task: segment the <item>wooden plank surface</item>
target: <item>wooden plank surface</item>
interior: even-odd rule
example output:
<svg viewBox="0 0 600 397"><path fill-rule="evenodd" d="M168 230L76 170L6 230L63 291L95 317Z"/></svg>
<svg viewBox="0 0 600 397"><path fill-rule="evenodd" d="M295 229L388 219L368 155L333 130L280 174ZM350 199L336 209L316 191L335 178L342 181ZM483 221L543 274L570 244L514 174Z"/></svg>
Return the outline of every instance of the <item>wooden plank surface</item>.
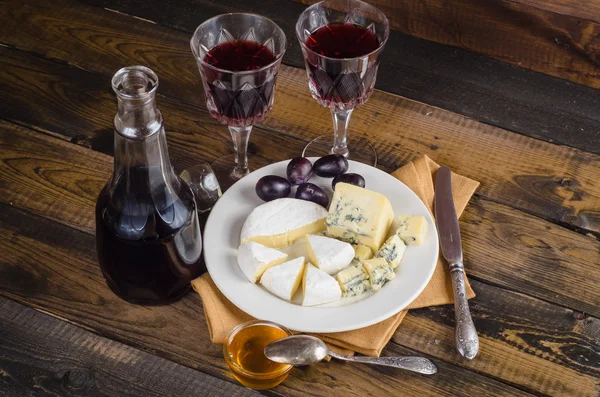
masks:
<svg viewBox="0 0 600 397"><path fill-rule="evenodd" d="M487 178L469 165L472 158L451 156L440 159L435 153L444 150L445 141L458 150L458 143L452 141L452 134L464 134L470 129L462 121L450 118L438 110L440 123L439 131L431 131L434 121L426 120L422 126L424 134L438 136L439 150L429 154L434 158L483 182L480 192L482 201L478 207L469 207L468 213L473 215L465 225L465 233L481 237L465 243L473 246L470 256L473 274L484 279L580 310L600 315L600 309L593 302L600 299L598 290L592 287L599 280L591 270L598 261L598 242L595 238L570 231L497 202L494 194L500 193L507 202L517 204L533 196L540 200L553 197L534 192L520 198L519 187L525 192L532 187L541 192L545 192L544 162L556 176L568 170L580 179L585 175L580 169L588 169L590 184L567 186L560 194L569 198L569 188L585 192L587 205L593 209L595 198L586 185L600 185L591 176L597 164L587 162L589 155L574 161L581 162L581 168L572 168L573 161L568 157L564 163L552 159L556 151L517 165L517 156L540 151L522 143L524 138L499 131L495 147L508 143L515 152L513 164L504 164L501 153L487 156L495 163L482 164L480 169L493 172ZM112 154L112 119L114 103L102 77L12 50L0 49L7 74L0 94L9 102L7 116L26 125L36 124L49 134L89 143L93 147ZM227 130L210 118L205 110L161 98L159 105L166 119L171 156L177 170L201 161L210 161L230 151L230 145ZM97 194L107 179L112 167L111 159L105 156L98 165L84 171L84 176L103 170L93 180L95 184L86 194L73 197L73 203L57 203L62 212L48 204L54 185L42 190L43 185L26 188L23 181L17 181L18 187L6 186L4 200L21 201L35 205L37 213L73 226L93 230L93 208ZM292 157L299 153L307 140L265 129L256 129L253 134L253 151L273 161ZM44 149L36 147L36 140L26 143L21 139L12 142L8 136L6 157L18 156L19 163L8 164L4 172L8 180L15 179L13 167L28 167L34 170L37 165L36 157L26 162L21 158L26 153L41 153ZM67 170L76 163L85 169L90 165L86 153L66 164L56 164L59 150L55 149L43 158L46 163ZM416 155L403 146L388 154L394 164L385 170L391 171ZM493 147L493 135L478 131L476 126L472 130L484 146ZM22 189L42 192L42 205L24 199L33 193L23 193ZM402 103L403 113L412 112L416 124L423 111L411 109L415 104ZM497 173L501 167L510 167L503 172L506 183L515 186L509 191L505 183L498 187ZM389 144L394 146L411 138L410 134L400 138L386 134ZM528 177L532 181L519 186L513 167L519 167L525 181ZM582 205L580 214L592 213L573 196L573 205ZM280 112L279 120L287 120L285 109L277 110L277 104L273 112ZM535 239L527 237L532 230L545 232ZM72 215L66 211L74 203L79 205ZM81 179L77 172L66 180ZM576 294L570 291L570 285L578 286ZM307 129L312 123L317 129L317 123L306 120ZM573 246L564 245L563 241L571 241ZM568 211L560 202L560 211ZM505 251L507 247L514 247L515 251ZM395 160L394 155L407 156ZM550 150L562 148L549 145ZM30 176L32 170L22 170ZM559 267L553 263L565 263Z"/></svg>
<svg viewBox="0 0 600 397"><path fill-rule="evenodd" d="M567 395L596 396L600 394L600 271L600 183L596 176L600 167L600 132L599 91L513 67L464 51L394 33L379 86L419 98L492 124L505 126L526 136L489 126L450 112L379 91L354 114L350 132L374 141L381 156L380 168L388 172L423 153L483 183L461 220L467 269L477 296L472 302L474 320L481 336L481 353L475 361L462 360L454 348L454 313L451 305L411 311L382 354L387 355L423 354L433 359L441 372L434 377L334 362L295 371L284 384L266 395L416 395ZM205 18L224 11L249 10L273 17L288 32L304 6L293 1L208 2L173 0L167 3L133 0L85 0L89 5L74 0L7 2L0 28L0 97L5 105L0 115L0 216L0 296L32 306L68 321L73 334L93 335L109 351L126 351L168 370L184 366L179 387L188 387L187 372L235 393L236 384L221 357L220 347L210 342L200 299L195 293L167 307L143 307L126 304L111 293L100 274L95 255L93 208L98 193L112 170L114 97L109 84L113 72L127 64L149 64L161 77L158 102L166 121L170 153L176 169L220 158L232 151L227 130L208 116L195 63L189 52L189 33ZM40 341L20 349L13 329L1 365L0 389L9 378L12 392L88 395L87 381L108 382L110 372L119 369L115 360L99 370L90 370L109 355L76 343L60 363L77 368L65 378L52 371L44 355L58 357L57 351L40 347L45 343L73 341L59 325L31 329ZM275 106L268 119L254 130L249 151L260 155L258 165L298 155L306 142L330 128L329 115L309 97L303 70L283 65L279 78ZM520 0L509 7L527 6L556 14L569 5L555 0L544 7L535 0ZM284 62L298 66L302 63L293 34L288 33L292 45ZM135 381L130 386L132 396L151 386ZM160 395L165 385L157 375L152 390ZM111 387L117 388L126 378L117 376ZM564 143L584 150L547 143L542 140ZM58 329L46 342L42 333ZM0 300L0 313L8 303Z"/></svg>
<svg viewBox="0 0 600 397"><path fill-rule="evenodd" d="M393 30L379 69L376 87L412 99L456 112L489 124L552 142L564 144L600 154L600 101L597 90L507 64L469 51L416 38ZM176 28L187 33L186 46L189 38L199 23L212 16L227 12L255 12L269 17L282 27L288 38L289 47L283 61L292 66L303 67L303 61L293 28L298 17L306 6L288 1L270 0L202 2L191 0L172 0L167 3L138 0L84 0L85 2L139 17L158 24ZM26 23L18 23L19 28L33 26ZM74 6L61 6L61 13ZM44 7L40 4L35 4L36 12ZM152 32L159 31L159 26L152 25ZM90 11L95 18L100 11Z"/></svg>
<svg viewBox="0 0 600 397"><path fill-rule="evenodd" d="M442 0L372 0L371 4L381 9L388 17L392 29L416 37L461 48L518 66L596 88L600 88L600 7L598 1L530 0L500 0L492 1L460 0L449 2ZM314 4L317 0L299 0L306 4Z"/></svg>
<svg viewBox="0 0 600 397"><path fill-rule="evenodd" d="M463 174L483 182L479 193L492 200L525 210L533 214L564 225L596 233L600 232L600 184L594 176L600 163L600 156L527 138L466 119L457 115L391 95L379 92L353 114L350 133L373 137L384 169L394 169L420 153L425 153ZM37 52L42 51L47 57L72 62L82 68L103 73L106 77L83 78L88 75L80 72L81 80L75 88L99 94L108 103L88 116L88 112L78 115L85 124L98 117L111 118L113 111L107 110L115 104L110 102L109 79L113 72L123 65L125 55L127 63L147 63L151 59L154 70L164 78L160 93L203 107L198 71L192 58L182 55L189 51L187 43L188 35L125 16L96 10L93 29L76 28L91 10L85 9L79 14L62 13L60 19L56 16L24 26L51 26L50 32L71 31L68 35L40 35L32 32L28 39L24 34L18 47ZM283 67L280 73L274 109L262 126L307 141L329 129L330 117L308 94L304 72L300 69ZM64 125L56 113L72 109L63 107L41 117L30 113L32 99L40 103L36 108L47 109L42 95L19 102L9 98L22 95L24 80L35 79L26 88L30 91L47 82L44 74L25 69L16 61L14 66L7 65L16 76L13 83L7 75L8 92L4 94L9 104L9 119L29 126L33 117L51 122L54 117L59 125ZM71 137L84 134L78 138L104 143L107 151L112 145L106 123L96 127L86 126L82 129L73 121L73 129L63 126ZM167 129L177 128L179 115L167 119ZM206 115L195 128L217 124ZM135 51L137 41L145 44L145 52ZM98 49L97 40L112 44ZM147 37L155 37L154 46L148 43ZM598 114L600 118L600 95L597 95ZM84 96L89 102L96 101L96 97ZM78 50L71 52L63 50L72 46ZM91 32L102 31L101 38ZM226 130L215 128L224 136ZM262 143L250 149L264 147ZM600 119L595 127L600 128Z"/></svg>
<svg viewBox="0 0 600 397"><path fill-rule="evenodd" d="M597 289L591 288L598 280L587 275L598 259L596 239L569 231L496 202L495 193L500 193L508 203L518 203L529 199L519 197L514 168L518 167L531 182L522 186L523 192L532 187L544 193L543 163L556 175L569 170L580 179L586 175L580 169L589 170L588 185L569 187L586 193L587 204L592 210L596 199L586 186L600 184L592 178L596 164L586 162L590 157L584 153L580 168L572 168L572 160L552 162L553 151L524 164L516 164L517 156L535 152L537 148L522 144L523 137L517 136L511 143L509 133L499 131L496 148L508 142L515 152L513 164L504 164L501 153L487 156L496 163L482 164L480 169L493 172L485 181L485 175L478 172L470 176L483 182L480 193L483 200L481 206L469 208L469 212L477 210L465 232L487 237L473 241L473 272L480 278L489 278L497 283L584 311L600 314L592 298L599 299ZM16 119L26 125L36 124L48 133L82 141L89 140L95 149L97 145L112 153L112 133L109 129L112 121L114 101L100 76L27 55L19 51L0 49L7 74L1 96L5 95L8 105L7 118ZM167 122L170 152L177 170L200 161L211 161L230 150L226 129L216 123L204 110L162 98L159 104ZM253 137L255 152L273 160L280 160L297 155L306 141L265 129L255 129ZM468 127L459 119L455 125L449 117L436 109L442 122L439 131L432 131L433 121L420 126L425 132L438 137L441 153L445 141L458 150L458 143L452 141L451 135L468 132ZM101 169L105 172L95 179L95 189L86 195L89 215L83 224L90 231L93 226L92 209L98 192L108 178L112 166L109 158L86 173ZM442 158L430 153L437 160L469 175L474 169L470 164L471 158L453 156ZM40 206L37 212L71 225L77 224L79 217L52 211L46 212L48 206ZM388 154L394 165L386 169L390 171L402 165L393 155L407 155L406 160L417 157L403 146ZM492 148L493 135L479 132L476 126L472 130L482 144ZM25 196L17 189L6 186L6 201ZM503 173L507 183L516 187L509 191L505 183L498 187L497 171L509 166ZM405 115L409 110L416 124L421 111L409 108L415 104L402 104ZM548 233L538 238L543 244L527 238L532 228ZM410 135L400 138L385 134L391 145L411 139ZM574 196L572 203L582 206L582 216L590 211ZM21 140L11 144L16 150L27 150ZM287 120L285 109L277 110L277 104L273 112L280 112L279 120ZM49 154L44 160L55 162L56 153ZM526 193L541 200L552 196ZM561 244L566 237L577 249ZM569 285L578 285L576 295L570 292ZM5 176L10 179L14 172L7 167ZM549 267L555 261L563 262L565 266ZM317 128L317 123L306 120L305 125ZM515 252L506 252L507 245L517 248ZM27 164L33 168L37 165L34 158ZM564 192L557 192L567 197L569 193L567 185ZM83 154L81 165L85 167L87 159ZM42 149L27 149L34 154ZM560 202L560 211L567 211ZM551 145L547 149L562 149ZM536 176L531 170L543 173ZM81 206L81 197L75 197ZM524 263L530 265L522 271ZM509 154L503 151L505 159Z"/></svg>
<svg viewBox="0 0 600 397"><path fill-rule="evenodd" d="M29 215L3 203L0 207L0 248L7 254L0 258L2 296L37 307L91 329L111 339L125 342L154 354L224 379L231 379L221 355L221 347L210 342L199 296L191 293L175 304L159 307L144 307L131 305L117 298L106 286L96 262L93 236ZM461 393L481 394L488 392L503 396L524 395L522 391L472 371L466 371L455 365L436 359L440 376L430 377L404 372L398 377L398 372L387 368L342 364L334 362L297 370L275 392L302 396L313 395L383 396L391 394L396 390L406 390L406 395L455 395ZM582 375L574 378L578 384L569 384L568 388L590 393L589 377ZM391 343L385 350L385 355L400 355L415 354L414 350Z"/></svg>
<svg viewBox="0 0 600 397"><path fill-rule="evenodd" d="M0 208L5 217L0 219L4 229L0 229L0 250L6 253L0 277L6 284L0 286L9 297L60 315L94 329L110 337L128 341L151 351L187 365L189 360L199 363L199 368L213 375L223 375L221 366L216 373L210 358L219 353L208 341L199 298L193 295L173 307L153 309L133 307L114 297L106 287L97 267L92 232L85 225L93 224L92 218L95 195L103 183L87 177L93 169L103 170L108 177L111 157L100 154L88 157L89 150L55 138L38 136L22 128L9 126L3 124L2 149L3 167L0 174L5 181L10 174L16 177L0 191L12 201ZM453 310L449 307L424 309L410 312L394 338L395 343L386 348L384 355L403 354L408 347L412 351L426 351L430 356L504 381L535 393L558 395L560 391L576 392L582 395L592 395L599 387L594 379L599 375L593 364L598 358L600 346L594 342L599 337L600 323L598 319L477 281L474 285L479 296L474 302L473 315L482 337L482 355L472 362L462 361L453 347ZM43 204L53 207L55 217L76 228L88 232L83 234L48 221L21 213L17 207L44 217ZM71 194L86 197L87 219L70 217L68 199ZM173 334L170 324L181 324L183 332L200 332L205 336L197 348ZM47 148L48 157L56 158L58 153L72 165L52 163L51 169L41 168L31 158L40 158L41 148ZM461 227L465 230L478 223L478 210L470 214L470 205ZM570 252L575 258L588 255L593 246ZM110 317L114 312L125 313L118 322ZM466 266L470 270L476 261L469 255ZM512 217L501 213L499 226ZM86 186L86 191L71 191L73 186ZM427 383L419 392L439 387ZM67 307L61 305L65 300L78 303ZM350 391L354 385L349 378L344 377ZM500 263L480 267L494 270ZM547 256L536 246L531 251ZM156 340L161 340L165 347L154 346ZM554 341L549 351L544 341ZM476 252L472 247L464 247L467 253ZM338 367L330 367L326 370L337 371ZM39 257L48 258L39 264ZM482 257L490 252L483 249ZM539 374L540 368L544 368L544 375ZM512 356L516 361L504 360ZM462 386L470 390L473 385ZM587 274L594 277L593 270Z"/></svg>
<svg viewBox="0 0 600 397"><path fill-rule="evenodd" d="M0 297L0 374L0 390L5 397L39 396L145 396L149 397L170 396L204 396L208 397L229 396L252 397L262 394L243 387L202 373L100 336L54 317L36 311Z"/></svg>

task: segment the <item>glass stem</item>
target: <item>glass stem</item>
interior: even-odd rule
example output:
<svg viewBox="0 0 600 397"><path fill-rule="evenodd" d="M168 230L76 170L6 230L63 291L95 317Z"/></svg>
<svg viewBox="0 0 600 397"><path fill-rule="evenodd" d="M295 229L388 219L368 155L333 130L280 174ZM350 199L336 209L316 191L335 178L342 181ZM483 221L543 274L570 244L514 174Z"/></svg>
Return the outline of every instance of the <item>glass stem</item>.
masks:
<svg viewBox="0 0 600 397"><path fill-rule="evenodd" d="M235 154L235 166L232 175L235 179L240 179L249 173L247 153L247 149L252 126L248 126L246 127L229 127L230 135L231 133Z"/></svg>
<svg viewBox="0 0 600 397"><path fill-rule="evenodd" d="M333 118L334 134L334 139L333 146L330 153L343 155L344 157L348 157L349 153L347 145L347 129L349 122L353 109L348 110L331 110L332 120Z"/></svg>

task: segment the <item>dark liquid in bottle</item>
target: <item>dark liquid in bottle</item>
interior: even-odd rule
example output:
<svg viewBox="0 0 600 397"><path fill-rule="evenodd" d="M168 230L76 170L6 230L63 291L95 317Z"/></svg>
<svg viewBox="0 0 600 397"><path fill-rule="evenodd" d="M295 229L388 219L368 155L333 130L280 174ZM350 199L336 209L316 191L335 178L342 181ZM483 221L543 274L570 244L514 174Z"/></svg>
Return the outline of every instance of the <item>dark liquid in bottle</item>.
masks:
<svg viewBox="0 0 600 397"><path fill-rule="evenodd" d="M100 194L96 207L96 236L100 266L109 286L117 295L130 302L144 304L165 304L176 300L189 290L191 280L199 274L201 246L200 231L193 196L186 184L182 182L174 191L168 189L158 169L139 166L128 170L129 176L127 183L124 174L114 183L104 188ZM112 195L108 187L113 186Z"/></svg>
<svg viewBox="0 0 600 397"><path fill-rule="evenodd" d="M363 103L372 90L376 75L378 62L373 62L366 71L349 69L338 61L321 60L319 66L307 59L312 86L311 91L321 100L326 102L322 104L328 107L327 102L346 103L353 103L357 105ZM310 34L304 43L308 48L318 54L334 59L362 57L376 50L380 43L373 31L364 27L347 23L336 23L323 26Z"/></svg>
<svg viewBox="0 0 600 397"><path fill-rule="evenodd" d="M231 81L227 81L230 75L225 75L215 81L207 83L208 87L207 95L214 105L208 104L211 115L223 123L227 123L232 120L249 120L248 125L259 121L267 112L272 103L275 82L273 78L260 83L248 75L244 77L246 84L234 87ZM212 66L229 71L235 72L256 70L270 64L275 61L275 56L271 50L262 44L250 41L235 40L217 45L205 55L204 61Z"/></svg>

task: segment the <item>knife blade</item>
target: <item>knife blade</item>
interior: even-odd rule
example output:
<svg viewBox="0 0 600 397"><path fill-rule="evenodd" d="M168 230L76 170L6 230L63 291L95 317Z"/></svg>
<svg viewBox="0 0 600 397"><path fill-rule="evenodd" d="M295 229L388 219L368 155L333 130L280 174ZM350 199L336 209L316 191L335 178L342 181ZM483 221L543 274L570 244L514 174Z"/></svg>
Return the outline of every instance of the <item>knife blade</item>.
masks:
<svg viewBox="0 0 600 397"><path fill-rule="evenodd" d="M434 205L436 221L442 254L448 263L453 287L455 311L455 341L458 352L467 359L473 359L479 351L479 342L476 330L472 320L466 295L465 280L460 230L452 193L451 170L443 165L437 172L435 184Z"/></svg>

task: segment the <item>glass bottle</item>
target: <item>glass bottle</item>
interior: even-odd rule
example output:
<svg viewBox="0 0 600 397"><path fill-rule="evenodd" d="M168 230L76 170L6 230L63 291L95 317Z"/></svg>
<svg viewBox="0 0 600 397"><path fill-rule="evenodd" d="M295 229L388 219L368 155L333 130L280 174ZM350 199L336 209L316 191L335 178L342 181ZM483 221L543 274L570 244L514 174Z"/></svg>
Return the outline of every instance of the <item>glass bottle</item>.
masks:
<svg viewBox="0 0 600 397"><path fill-rule="evenodd" d="M118 111L114 119L115 130L114 139L115 150L113 175L99 195L96 206L96 235L99 263L108 285L118 296L133 303L144 304L166 304L181 298L190 288L190 281L199 274L202 245L200 226L194 196L188 185L175 174L169 159L162 115L155 105L155 95L159 80L152 70L142 66L133 66L120 69L112 78L112 86L117 95Z"/></svg>

